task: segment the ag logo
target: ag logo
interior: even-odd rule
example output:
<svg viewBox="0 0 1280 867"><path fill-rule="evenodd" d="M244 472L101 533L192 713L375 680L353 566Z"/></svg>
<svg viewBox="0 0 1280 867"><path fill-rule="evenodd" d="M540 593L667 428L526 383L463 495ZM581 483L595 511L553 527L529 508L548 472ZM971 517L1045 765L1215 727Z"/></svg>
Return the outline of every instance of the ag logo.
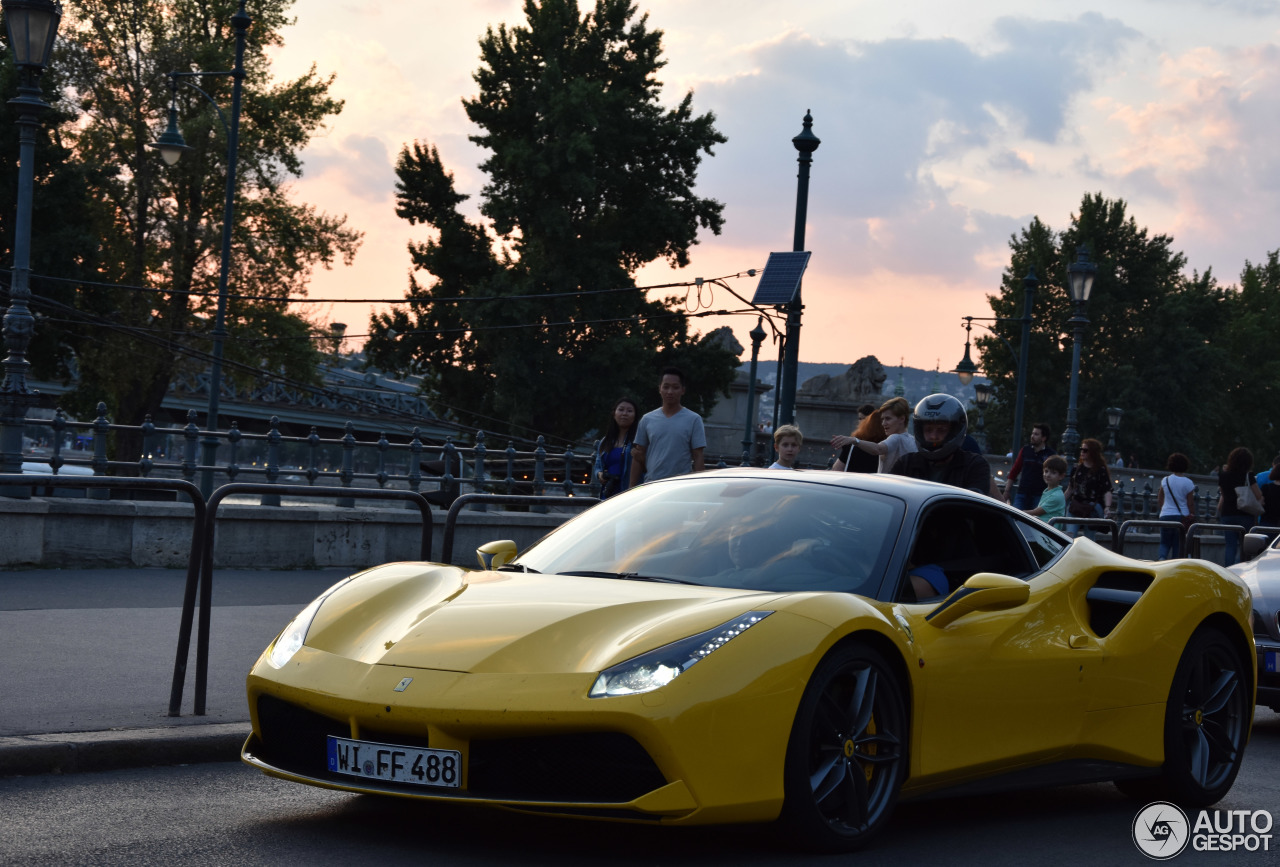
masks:
<svg viewBox="0 0 1280 867"><path fill-rule="evenodd" d="M1133 820L1132 833L1135 844L1144 855L1156 860L1169 860L1180 854L1187 846L1190 836L1190 825L1185 813L1176 805L1166 802L1153 802L1142 809Z"/></svg>

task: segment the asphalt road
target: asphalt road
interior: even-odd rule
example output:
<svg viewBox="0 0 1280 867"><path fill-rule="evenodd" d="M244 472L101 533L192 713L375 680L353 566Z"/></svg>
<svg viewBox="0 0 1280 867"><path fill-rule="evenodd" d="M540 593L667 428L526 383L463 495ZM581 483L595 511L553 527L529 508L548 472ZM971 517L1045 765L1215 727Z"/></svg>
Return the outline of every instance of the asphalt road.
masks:
<svg viewBox="0 0 1280 867"><path fill-rule="evenodd" d="M244 676L267 644L309 600L351 572L347 569L282 571L215 570L212 598L207 716L192 716L195 652L191 650L182 718L167 717L186 577L184 571L152 569L0 571L0 737L45 732L80 732L153 726L240 722L249 720L244 697Z"/></svg>
<svg viewBox="0 0 1280 867"><path fill-rule="evenodd" d="M276 781L237 763L66 775L0 779L0 865L281 865L380 865L414 863L476 867L491 865L699 865L730 863L747 865L842 864L898 866L914 863L1000 867L1150 864L1131 841L1132 824L1140 806L1104 784L902 804L884 835L858 856L821 857L798 853L777 841L766 827L665 828L538 817L338 793ZM1260 867L1280 862L1280 715L1261 709L1241 775L1221 810L1269 810L1275 823L1271 851L1201 852L1185 850L1173 864Z"/></svg>

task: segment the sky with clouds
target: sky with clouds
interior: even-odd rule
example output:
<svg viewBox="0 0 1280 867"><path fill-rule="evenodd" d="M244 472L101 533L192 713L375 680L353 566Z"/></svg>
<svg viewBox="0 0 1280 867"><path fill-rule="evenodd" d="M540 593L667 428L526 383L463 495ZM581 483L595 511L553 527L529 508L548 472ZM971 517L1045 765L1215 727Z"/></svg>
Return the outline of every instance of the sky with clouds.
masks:
<svg viewBox="0 0 1280 867"><path fill-rule="evenodd" d="M1056 230L1064 227L1086 191L1125 199L1139 224L1171 236L1190 267L1234 284L1246 260L1258 262L1280 244L1280 0L1085 0L1081 2L981 0L809 0L639 0L638 7L665 36L664 101L672 105L692 89L696 112L712 111L728 140L701 167L698 193L725 202L725 231L701 236L689 267L676 272L660 261L639 273L641 285L732 274L763 266L769 252L792 246L797 156L791 141L808 109L822 143L813 158L806 245L813 255L804 283L803 361L849 363L871 353L887 365L952 368L963 352L963 315L991 315L986 301L1008 261L1008 239L1036 215ZM436 144L460 192L477 195L485 180L460 99L474 95L479 40L488 25L523 23L521 0L304 0L273 59L278 78L299 75L311 65L337 75L334 92L347 106L304 151L305 174L295 185L296 197L330 213L343 214L367 236L353 266L317 274L310 289L315 299L403 297L410 268L406 245L424 233L394 216L394 157L416 139ZM322 319L345 321L351 334L365 333L370 313L387 305L372 302L310 306ZM698 331L729 323L745 346L755 318L696 319ZM730 283L748 298L757 281L743 277ZM715 307L739 306L718 290Z"/></svg>

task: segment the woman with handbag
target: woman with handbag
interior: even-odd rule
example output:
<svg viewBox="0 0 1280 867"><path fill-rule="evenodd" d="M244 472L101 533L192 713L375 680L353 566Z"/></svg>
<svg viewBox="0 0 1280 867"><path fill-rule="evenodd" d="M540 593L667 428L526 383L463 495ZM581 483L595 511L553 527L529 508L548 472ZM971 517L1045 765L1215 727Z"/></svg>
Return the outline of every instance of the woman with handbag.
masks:
<svg viewBox="0 0 1280 867"><path fill-rule="evenodd" d="M1183 453L1173 453L1168 458L1166 468L1170 474L1161 482L1157 503L1159 520L1178 521L1182 524L1182 531L1174 527L1161 527L1158 559L1163 560L1181 555L1180 544L1182 535L1195 520L1195 500L1196 484L1184 475L1189 468L1189 459Z"/></svg>
<svg viewBox="0 0 1280 867"><path fill-rule="evenodd" d="M1229 454L1226 466L1219 475L1220 494L1217 507L1217 514L1220 523L1238 526L1245 532L1255 524L1257 516L1262 513L1262 495L1252 471L1253 455L1247 447L1237 447ZM1224 539L1224 566L1230 566L1236 563L1242 535L1227 530Z"/></svg>
<svg viewBox="0 0 1280 867"><path fill-rule="evenodd" d="M635 436L639 414L637 402L627 397L620 397L615 403L605 434L596 445L595 475L601 484L601 500L627 489L629 481L631 446Z"/></svg>
<svg viewBox="0 0 1280 867"><path fill-rule="evenodd" d="M1100 518L1112 513L1112 481L1103 455L1101 442L1093 438L1086 438L1081 443L1079 460L1072 470L1066 495L1067 515L1080 518ZM1080 535L1080 525L1068 525L1064 529L1071 535ZM1094 534L1085 527L1083 534L1092 539Z"/></svg>

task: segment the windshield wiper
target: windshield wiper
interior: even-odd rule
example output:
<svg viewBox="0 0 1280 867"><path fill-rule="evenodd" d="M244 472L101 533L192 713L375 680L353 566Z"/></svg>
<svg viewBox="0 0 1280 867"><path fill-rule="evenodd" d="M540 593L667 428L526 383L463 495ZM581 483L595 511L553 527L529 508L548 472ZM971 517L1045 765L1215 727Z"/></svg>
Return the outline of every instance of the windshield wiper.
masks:
<svg viewBox="0 0 1280 867"><path fill-rule="evenodd" d="M501 572L506 571L540 574L537 570L533 569L522 564L514 563L508 563L502 565L496 570Z"/></svg>
<svg viewBox="0 0 1280 867"><path fill-rule="evenodd" d="M647 576L634 572L614 572L587 570L575 570L558 573L564 575L586 577L591 577L664 583L697 585L697 582L667 577Z"/></svg>

